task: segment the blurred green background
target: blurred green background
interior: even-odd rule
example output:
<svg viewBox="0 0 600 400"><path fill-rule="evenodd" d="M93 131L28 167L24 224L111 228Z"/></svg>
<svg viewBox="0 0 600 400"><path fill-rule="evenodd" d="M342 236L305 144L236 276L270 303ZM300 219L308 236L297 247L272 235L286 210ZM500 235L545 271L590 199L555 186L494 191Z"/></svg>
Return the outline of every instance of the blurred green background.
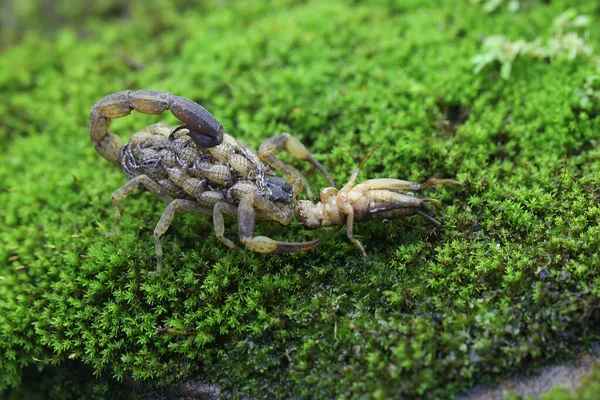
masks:
<svg viewBox="0 0 600 400"><path fill-rule="evenodd" d="M10 398L164 398L219 391L223 396L262 398L451 398L480 383L495 383L514 373L528 374L547 363L570 360L598 340L600 213L600 133L599 33L600 6L596 0L578 1L249 1L155 1L133 2L2 1L0 9L0 261L0 396ZM459 179L464 186L432 189L425 195L441 200L435 216L445 225L439 229L416 217L389 223L375 221L354 226L369 255L366 260L341 232L310 253L279 256L243 255L225 248L212 233L211 219L192 215L178 216L164 238L165 274L147 277L155 265L152 231L165 206L147 193L124 200L120 237L108 237L114 226L110 195L126 181L119 171L95 153L86 130L91 106L110 92L143 88L169 91L201 103L222 122L227 132L253 146L284 130L296 134L339 183L345 182L369 148L383 141L358 179L387 177L423 182L431 177ZM151 116L134 113L113 123L112 130L124 138L154 122L177 123L172 115ZM286 241L310 240L316 233L266 222L258 225L257 232ZM298 163L316 191L327 185L323 178ZM228 221L227 236L236 238L236 220ZM593 381L589 396L599 391Z"/></svg>

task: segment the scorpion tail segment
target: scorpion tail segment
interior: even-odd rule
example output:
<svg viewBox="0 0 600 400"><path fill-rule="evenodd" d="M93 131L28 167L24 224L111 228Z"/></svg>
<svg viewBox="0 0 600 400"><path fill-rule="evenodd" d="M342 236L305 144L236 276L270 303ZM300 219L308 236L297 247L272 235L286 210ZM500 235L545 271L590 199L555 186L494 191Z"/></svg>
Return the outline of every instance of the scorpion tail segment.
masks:
<svg viewBox="0 0 600 400"><path fill-rule="evenodd" d="M168 139L171 141L175 140L181 137L182 136L187 135L189 131L188 127L185 125L180 125L178 126L173 128L170 132Z"/></svg>
<svg viewBox="0 0 600 400"><path fill-rule="evenodd" d="M108 95L96 103L91 109L89 123L89 133L91 141L98 152L109 161L118 165L120 149L123 144L122 138L108 131L112 119L119 118L128 115L133 108L131 105L131 96L132 92L127 90Z"/></svg>
<svg viewBox="0 0 600 400"><path fill-rule="evenodd" d="M89 133L91 141L98 152L111 163L119 165L120 153L121 148L123 145L123 140L118 136L108 131L109 126L111 122L111 119L94 114L92 109L92 112L89 122Z"/></svg>
<svg viewBox="0 0 600 400"><path fill-rule="evenodd" d="M134 91L126 90L108 95L96 103L91 110L89 124L89 134L92 142L99 153L112 163L119 164L119 150L123 143L122 139L108 131L112 119L123 117L130 114L133 109L144 114L160 114L169 108L174 116L184 123L190 131L190 136L199 147L213 147L221 143L223 139L223 127L208 111L198 104L188 99L171 94L173 93L151 90Z"/></svg>
<svg viewBox="0 0 600 400"><path fill-rule="evenodd" d="M223 139L223 126L213 115L200 105L188 99L182 97L174 96L170 105L170 109L173 115L183 122L189 130L189 137L200 147L213 147L222 143Z"/></svg>

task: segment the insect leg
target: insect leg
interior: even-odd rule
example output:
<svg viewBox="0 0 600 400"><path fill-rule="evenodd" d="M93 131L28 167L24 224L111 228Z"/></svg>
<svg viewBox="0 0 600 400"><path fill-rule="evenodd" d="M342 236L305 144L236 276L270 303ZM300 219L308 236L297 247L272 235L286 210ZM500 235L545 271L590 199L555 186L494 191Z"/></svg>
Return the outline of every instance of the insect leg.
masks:
<svg viewBox="0 0 600 400"><path fill-rule="evenodd" d="M454 184L461 185L461 183L451 179L438 179L432 178L422 184L403 180L386 178L381 178L377 179L369 179L355 186L360 188L364 188L368 190L372 190L385 189L395 191L405 190L414 191L419 191L434 186L442 184Z"/></svg>

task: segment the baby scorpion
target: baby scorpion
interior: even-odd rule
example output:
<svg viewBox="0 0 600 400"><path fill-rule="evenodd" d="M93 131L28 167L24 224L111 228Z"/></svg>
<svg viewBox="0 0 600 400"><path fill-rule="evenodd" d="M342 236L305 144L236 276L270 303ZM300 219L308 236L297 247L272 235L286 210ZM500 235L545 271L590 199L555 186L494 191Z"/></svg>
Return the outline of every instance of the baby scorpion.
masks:
<svg viewBox="0 0 600 400"><path fill-rule="evenodd" d="M280 242L265 236L254 236L255 219L270 219L287 226L295 216L299 224L311 229L323 226L347 226L347 236L366 255L364 247L353 235L353 223L373 219L391 219L418 214L439 225L438 221L421 211L431 199L421 199L397 192L401 190L415 191L440 184L459 184L455 181L431 179L423 184L391 179L375 179L354 185L361 168L376 148L370 151L344 187L338 190L331 176L298 139L287 133L268 138L256 151L224 133L222 126L210 113L195 102L166 92L148 90L124 91L107 96L94 105L91 111L89 130L91 141L102 156L119 166L128 179L127 183L111 195L118 235L120 216L119 202L141 187L154 194L167 206L154 230L154 239L158 273L162 264L161 238L170 226L176 212L190 212L212 216L217 238L230 248L239 249L237 245L225 236L224 215L237 216L240 242L251 251L262 253L284 253L310 250L318 246L324 239L317 239L305 242ZM168 109L186 125L173 128L161 123L152 125L133 135L130 141L124 145L120 137L108 131L111 120L127 115L133 110L148 114L158 114ZM277 158L277 154L285 149L296 158L310 163L323 174L331 186L320 191L320 203L296 199L305 188L312 199L308 181L299 171ZM275 176L276 171L280 172L284 177Z"/></svg>

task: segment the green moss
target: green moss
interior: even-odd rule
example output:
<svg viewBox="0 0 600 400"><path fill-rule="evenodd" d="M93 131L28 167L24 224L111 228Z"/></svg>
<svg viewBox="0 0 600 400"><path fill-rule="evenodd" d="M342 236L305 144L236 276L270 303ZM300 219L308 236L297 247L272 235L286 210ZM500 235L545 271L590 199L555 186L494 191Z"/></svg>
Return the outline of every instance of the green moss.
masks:
<svg viewBox="0 0 600 400"><path fill-rule="evenodd" d="M51 374L52 364L68 368L73 357L101 377L96 387L79 389L100 397L114 381L134 379L160 385L191 378L220 384L224 392L237 397L357 397L369 393L378 398L397 396L449 397L480 382L493 382L507 375L570 354L598 337L600 218L599 106L593 80L599 74L594 57L548 61L524 57L513 64L509 81L499 79L500 68L487 68L477 75L470 59L481 51L480 37L498 34L532 41L552 31L551 22L570 6L568 1L531 2L516 14L502 7L491 15L469 2L415 1L396 2L240 2L224 8L218 1L199 8L158 2L132 6L125 11L83 15L79 25L16 27L14 32L28 31L22 42L6 48L0 57L0 239L0 376L0 389L22 387L36 370L63 384L65 374ZM105 94L129 88L166 90L202 102L232 134L257 147L268 136L284 131L296 133L339 182L345 182L369 148L384 141L360 175L423 181L432 176L458 178L465 186L440 188L427 194L440 200L439 217L445 228L435 228L418 218L392 223L371 222L354 227L370 256L366 260L341 232L310 253L284 256L241 255L222 246L213 234L209 218L179 215L164 240L166 272L160 276L146 277L155 266L152 232L164 206L147 193L125 200L119 238L105 236L114 229L110 194L124 182L123 176L95 152L85 131L90 107ZM115 121L112 128L124 137L155 121L175 122L171 115L151 116L136 114ZM315 233L263 222L258 231L288 241L306 240ZM588 43L598 43L598 4L593 0L580 2L576 13L589 16ZM325 180L311 172L307 174L315 189L326 186ZM226 233L235 238L235 220Z"/></svg>

